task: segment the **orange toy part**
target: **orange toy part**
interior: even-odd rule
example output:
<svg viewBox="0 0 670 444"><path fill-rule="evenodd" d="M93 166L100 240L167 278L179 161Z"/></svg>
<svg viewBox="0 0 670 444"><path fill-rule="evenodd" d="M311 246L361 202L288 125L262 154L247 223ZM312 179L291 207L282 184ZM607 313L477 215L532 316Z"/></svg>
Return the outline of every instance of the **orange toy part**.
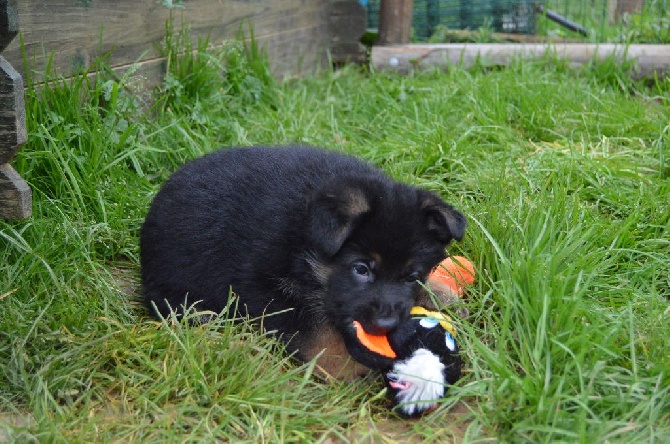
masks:
<svg viewBox="0 0 670 444"><path fill-rule="evenodd" d="M353 321L357 337L361 344L371 351L389 358L395 359L397 356L390 346L388 339L385 335L373 335L366 332L358 321Z"/></svg>
<svg viewBox="0 0 670 444"><path fill-rule="evenodd" d="M462 256L450 256L441 262L430 274L430 278L446 285L459 294L463 294L465 286L473 284L475 279L475 272L473 264L466 258Z"/></svg>

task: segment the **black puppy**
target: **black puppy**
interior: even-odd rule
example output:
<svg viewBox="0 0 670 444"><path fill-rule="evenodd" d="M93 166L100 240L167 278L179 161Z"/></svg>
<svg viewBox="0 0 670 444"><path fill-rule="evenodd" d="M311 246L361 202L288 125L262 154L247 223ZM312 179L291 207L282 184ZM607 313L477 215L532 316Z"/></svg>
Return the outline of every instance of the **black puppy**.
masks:
<svg viewBox="0 0 670 444"><path fill-rule="evenodd" d="M320 354L318 363L324 373L348 378L367 370L350 360L342 336L351 334L352 320L358 320L367 332L382 334L394 329L414 305L432 268L445 257L445 248L452 239L462 239L466 224L464 216L430 192L390 180L379 170L353 157L308 146L226 148L195 160L178 170L156 195L141 231L141 262L144 297L148 306L164 317L172 310L182 314L185 304L195 304L195 309L219 312L225 309L230 289L239 296L239 312L256 318L265 314L263 328L274 331L288 344L288 349L307 361Z"/></svg>

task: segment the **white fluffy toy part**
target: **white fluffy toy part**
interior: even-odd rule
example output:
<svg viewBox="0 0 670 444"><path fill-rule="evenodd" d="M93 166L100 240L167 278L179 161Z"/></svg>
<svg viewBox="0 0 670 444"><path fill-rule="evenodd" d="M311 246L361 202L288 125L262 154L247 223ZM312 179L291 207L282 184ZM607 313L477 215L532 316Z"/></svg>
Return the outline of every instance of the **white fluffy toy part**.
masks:
<svg viewBox="0 0 670 444"><path fill-rule="evenodd" d="M436 401L444 396L446 383L443 371L445 367L440 358L425 348L418 348L409 358L395 363L392 370L386 374L390 386L398 391L395 396L403 413L410 416L429 410L437 405Z"/></svg>

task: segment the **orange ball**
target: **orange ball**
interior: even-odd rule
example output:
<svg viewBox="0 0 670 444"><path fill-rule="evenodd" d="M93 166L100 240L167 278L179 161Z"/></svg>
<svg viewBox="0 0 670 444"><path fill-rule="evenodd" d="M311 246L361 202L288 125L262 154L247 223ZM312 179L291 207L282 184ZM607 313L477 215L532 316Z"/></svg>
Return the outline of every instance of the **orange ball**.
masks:
<svg viewBox="0 0 670 444"><path fill-rule="evenodd" d="M441 262L430 274L431 279L448 286L458 294L463 294L465 286L472 285L475 279L475 272L473 264L466 258L462 256L450 256Z"/></svg>

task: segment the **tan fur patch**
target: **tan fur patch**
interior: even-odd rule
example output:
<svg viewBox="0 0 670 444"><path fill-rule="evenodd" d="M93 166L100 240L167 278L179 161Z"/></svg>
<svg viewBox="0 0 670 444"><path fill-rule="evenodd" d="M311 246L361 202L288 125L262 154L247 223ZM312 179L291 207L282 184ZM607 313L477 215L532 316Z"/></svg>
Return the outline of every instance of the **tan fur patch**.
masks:
<svg viewBox="0 0 670 444"><path fill-rule="evenodd" d="M309 253L305 258L315 276L317 282L324 286L326 286L333 270L325 264L320 261L313 255Z"/></svg>
<svg viewBox="0 0 670 444"><path fill-rule="evenodd" d="M373 252L370 256L377 266L379 266L382 262L382 257L379 253Z"/></svg>
<svg viewBox="0 0 670 444"><path fill-rule="evenodd" d="M348 216L352 218L356 217L370 210L369 202L364 194L361 190L355 189L357 190L351 190L347 193L346 200L347 200L346 205L342 209L344 213Z"/></svg>
<svg viewBox="0 0 670 444"><path fill-rule="evenodd" d="M340 335L335 330L330 327L325 327L303 347L299 350L305 359L310 360L318 356L316 367L316 371L318 375L328 380L334 379L343 380L354 380L372 371L365 366L357 362L350 356Z"/></svg>

